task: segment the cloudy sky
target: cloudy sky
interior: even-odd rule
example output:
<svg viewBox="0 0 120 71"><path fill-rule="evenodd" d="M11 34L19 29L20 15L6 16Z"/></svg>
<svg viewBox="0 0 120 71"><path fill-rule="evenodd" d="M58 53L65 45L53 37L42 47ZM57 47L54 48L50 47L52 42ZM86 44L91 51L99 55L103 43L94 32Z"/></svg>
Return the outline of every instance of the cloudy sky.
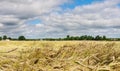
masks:
<svg viewBox="0 0 120 71"><path fill-rule="evenodd" d="M29 38L34 38L53 37L63 37L69 34L70 35L76 36L83 35L105 35L109 37L120 37L120 0L0 0L0 35L7 35L11 37L18 37L19 35L23 35Z"/></svg>

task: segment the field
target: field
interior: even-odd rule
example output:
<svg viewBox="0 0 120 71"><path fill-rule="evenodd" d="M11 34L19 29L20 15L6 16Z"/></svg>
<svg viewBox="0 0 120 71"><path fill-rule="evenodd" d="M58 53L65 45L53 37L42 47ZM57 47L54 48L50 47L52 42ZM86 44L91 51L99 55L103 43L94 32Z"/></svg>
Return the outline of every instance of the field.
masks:
<svg viewBox="0 0 120 71"><path fill-rule="evenodd" d="M0 71L120 71L120 42L114 41L0 41Z"/></svg>

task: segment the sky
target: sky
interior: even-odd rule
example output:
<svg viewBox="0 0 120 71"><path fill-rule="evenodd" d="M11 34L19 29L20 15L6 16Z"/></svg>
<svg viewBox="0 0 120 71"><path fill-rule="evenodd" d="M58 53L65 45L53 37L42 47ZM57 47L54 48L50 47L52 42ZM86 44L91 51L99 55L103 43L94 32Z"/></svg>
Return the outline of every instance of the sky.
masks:
<svg viewBox="0 0 120 71"><path fill-rule="evenodd" d="M108 37L120 37L120 0L0 0L0 36L5 35L12 37L17 37L21 35L23 35L28 38L43 38L64 37L67 35L75 36L88 35L96 36L97 35L105 35Z"/></svg>

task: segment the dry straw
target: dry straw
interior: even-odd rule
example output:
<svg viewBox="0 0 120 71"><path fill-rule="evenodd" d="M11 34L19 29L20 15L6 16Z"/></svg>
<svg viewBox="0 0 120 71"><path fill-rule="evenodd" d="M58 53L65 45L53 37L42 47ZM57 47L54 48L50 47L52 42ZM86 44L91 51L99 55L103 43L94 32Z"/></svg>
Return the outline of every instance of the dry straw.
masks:
<svg viewBox="0 0 120 71"><path fill-rule="evenodd" d="M118 48L116 43L109 42L104 43L96 42L79 42L75 44L72 44L70 41L69 44L65 44L62 46L60 46L58 50L53 50L55 49L51 48L55 46L50 46L50 44L48 43L44 43L45 47L44 46L41 48L31 48L23 50L17 51L14 48L13 52L17 52L20 54L16 56L11 56L6 54L11 53L12 53L12 51L4 54L0 56L0 71L120 71L120 52ZM49 47L46 46L49 45Z"/></svg>

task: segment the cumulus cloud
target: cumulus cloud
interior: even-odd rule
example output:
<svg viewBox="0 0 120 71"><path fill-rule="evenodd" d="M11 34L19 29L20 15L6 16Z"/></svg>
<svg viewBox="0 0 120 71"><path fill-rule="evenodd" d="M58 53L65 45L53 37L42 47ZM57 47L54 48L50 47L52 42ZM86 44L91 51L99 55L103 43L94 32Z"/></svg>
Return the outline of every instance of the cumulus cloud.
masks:
<svg viewBox="0 0 120 71"><path fill-rule="evenodd" d="M58 36L61 36L61 32L65 37L66 34L75 35L82 35L86 34L91 35L98 35L98 34L102 35L106 35L112 37L113 37L117 34L115 33L119 33L120 32L116 32L120 27L120 22L119 24L120 20L119 21L120 17L120 14L119 16L120 8L116 5L120 2L118 1L107 0L103 2L98 2L90 4L91 5L78 6L74 8L76 9L69 10L66 12L62 14L57 13L53 13L48 16L50 17L44 16L40 19L42 19L44 24L43 25L39 24L38 26L43 28L44 26L44 29L47 25L48 27L46 28L51 27L49 28L50 30L48 31L54 34L55 33L55 35L54 35L55 37L57 33ZM44 31L45 32L48 30Z"/></svg>
<svg viewBox="0 0 120 71"><path fill-rule="evenodd" d="M27 27L29 30L30 26L25 23L24 22L30 19L34 19L34 18L45 14L49 14L50 12L59 10L58 6L68 1L66 0L63 1L59 0L1 0L0 3L0 33L8 35L12 35L11 34L15 36L19 35L20 34L22 35L23 33L23 35L28 33L30 31L26 31ZM31 27L34 28L36 27Z"/></svg>
<svg viewBox="0 0 120 71"><path fill-rule="evenodd" d="M102 35L106 35L112 37L119 37L120 19L119 21L120 17L119 11L120 13L120 8L118 5L120 2L119 0L106 0L99 2L93 2L92 4L76 6L74 9L69 9L65 10L60 7L62 4L70 2L70 0L62 0L64 1L58 0L1 0L0 5L0 34L6 34L12 36L24 35L28 37L29 38L51 37L63 37L67 35L67 34L72 35L82 35L86 34L91 35L98 35L98 34ZM36 20L34 19L38 19L42 21L41 22L36 24L29 24L28 20L29 21Z"/></svg>

